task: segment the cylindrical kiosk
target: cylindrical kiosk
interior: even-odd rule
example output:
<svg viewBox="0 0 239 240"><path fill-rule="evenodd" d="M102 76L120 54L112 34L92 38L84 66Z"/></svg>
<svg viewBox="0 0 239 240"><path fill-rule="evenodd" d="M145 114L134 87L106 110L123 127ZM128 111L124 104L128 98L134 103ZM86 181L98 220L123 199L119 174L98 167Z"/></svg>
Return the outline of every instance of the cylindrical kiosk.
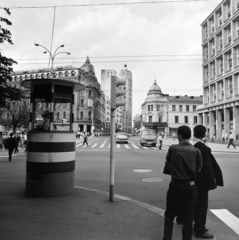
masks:
<svg viewBox="0 0 239 240"><path fill-rule="evenodd" d="M76 154L75 149L76 141L76 136L73 130L74 112L73 114L74 96L74 91L81 91L85 87L74 80L52 79L30 79L22 82L22 87L30 89L30 112L29 129L27 143L26 181L26 185L25 192L27 196L34 197L42 197L57 196L72 193L74 189L74 175Z"/></svg>

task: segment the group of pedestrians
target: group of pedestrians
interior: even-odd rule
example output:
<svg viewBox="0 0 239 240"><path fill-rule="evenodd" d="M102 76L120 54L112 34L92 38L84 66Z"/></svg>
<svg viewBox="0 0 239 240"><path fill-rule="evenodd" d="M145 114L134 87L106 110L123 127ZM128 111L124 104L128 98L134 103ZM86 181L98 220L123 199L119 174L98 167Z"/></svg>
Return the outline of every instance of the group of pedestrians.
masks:
<svg viewBox="0 0 239 240"><path fill-rule="evenodd" d="M9 135L5 134L0 134L0 149L3 150L3 149L8 150L9 159L7 160L11 161L13 152L14 153L18 153L19 152L18 148L21 147L21 148L25 148L25 152L26 152L27 136L25 132L20 133L22 134L16 133L18 134L13 134L13 132L12 131Z"/></svg>
<svg viewBox="0 0 239 240"><path fill-rule="evenodd" d="M178 223L183 225L182 232L182 240L191 240L194 233L197 238L202 238L207 239L215 237L207 232L209 231L206 227L206 220L208 205L208 192L214 189L218 186L223 186L223 178L221 170L209 147L205 145L203 139L206 134L206 127L199 125L194 128L194 136L197 141L194 146L188 141L191 137L191 129L187 126L182 126L178 128L177 135L179 142L178 144L171 145L167 153L164 173L171 175L171 180L167 194L166 200L167 200L166 206L164 228L164 235L163 240L172 240L173 222L175 218Z"/></svg>

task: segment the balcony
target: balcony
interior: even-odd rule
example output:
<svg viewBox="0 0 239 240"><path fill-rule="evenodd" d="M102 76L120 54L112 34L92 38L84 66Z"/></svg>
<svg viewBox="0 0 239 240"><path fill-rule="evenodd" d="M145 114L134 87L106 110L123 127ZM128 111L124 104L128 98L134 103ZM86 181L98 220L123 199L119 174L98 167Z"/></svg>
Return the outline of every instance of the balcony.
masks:
<svg viewBox="0 0 239 240"><path fill-rule="evenodd" d="M222 18L221 16L218 20L218 26L221 27L222 25Z"/></svg>
<svg viewBox="0 0 239 240"><path fill-rule="evenodd" d="M231 16L231 11L232 10L228 9L227 14L228 20Z"/></svg>

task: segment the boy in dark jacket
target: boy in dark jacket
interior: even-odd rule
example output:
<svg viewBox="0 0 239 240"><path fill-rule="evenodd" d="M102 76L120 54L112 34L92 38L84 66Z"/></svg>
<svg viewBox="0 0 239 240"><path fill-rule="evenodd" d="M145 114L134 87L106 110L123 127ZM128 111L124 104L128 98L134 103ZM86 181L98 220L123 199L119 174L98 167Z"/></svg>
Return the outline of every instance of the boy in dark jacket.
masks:
<svg viewBox="0 0 239 240"><path fill-rule="evenodd" d="M223 179L222 172L216 160L212 154L210 148L203 143L203 139L206 134L206 129L203 125L199 125L194 128L194 136L198 141L194 146L200 150L202 156L203 166L201 170L198 174L196 179L197 197L196 205L194 215L194 232L196 237L201 238L209 239L215 237L208 233L207 234L208 229L206 229L206 218L208 206L208 193L209 191L217 188L217 186L223 186Z"/></svg>
<svg viewBox="0 0 239 240"><path fill-rule="evenodd" d="M14 149L15 149L17 145L16 143L16 139L14 138L13 137L13 133L10 133L10 137L8 138L6 142L6 146L8 150L9 156L9 161L11 161L12 154Z"/></svg>

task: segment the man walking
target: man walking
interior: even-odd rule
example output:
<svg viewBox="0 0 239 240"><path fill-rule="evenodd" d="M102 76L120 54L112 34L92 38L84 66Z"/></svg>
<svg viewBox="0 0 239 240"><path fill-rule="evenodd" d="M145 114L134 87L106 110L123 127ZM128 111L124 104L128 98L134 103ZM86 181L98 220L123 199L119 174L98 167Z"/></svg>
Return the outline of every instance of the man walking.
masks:
<svg viewBox="0 0 239 240"><path fill-rule="evenodd" d="M227 147L228 149L230 146L231 145L235 147L233 148L236 148L233 142L234 142L234 140L232 132L230 132L229 139L229 143Z"/></svg>
<svg viewBox="0 0 239 240"><path fill-rule="evenodd" d="M162 148L163 139L161 133L160 133L158 138L159 146L160 151Z"/></svg>
<svg viewBox="0 0 239 240"><path fill-rule="evenodd" d="M84 146L85 142L88 146L87 138L88 140L88 136L86 132L84 132L83 139L84 137L83 146Z"/></svg>
<svg viewBox="0 0 239 240"><path fill-rule="evenodd" d="M165 215L164 230L164 236L163 240L172 240L173 225L173 221L176 216L183 212L182 217L182 221L183 225L182 232L183 240L191 240L193 232L193 218L194 210L196 202L197 192L195 184L196 175L200 170L202 166L202 160L200 151L192 146L189 141L191 134L191 129L187 126L180 126L177 131L177 136L180 144L171 145L169 149L166 157L166 161L171 167L171 177L172 177L167 194L167 199Z"/></svg>
<svg viewBox="0 0 239 240"><path fill-rule="evenodd" d="M9 161L11 161L12 154L14 149L15 149L17 145L16 146L16 141L14 137L13 139L13 134L11 131L10 136L7 140L6 143L6 148L8 149L9 157Z"/></svg>
<svg viewBox="0 0 239 240"><path fill-rule="evenodd" d="M206 218L208 206L208 194L209 190L213 190L219 186L223 186L223 179L221 170L219 166L211 152L211 149L203 143L203 139L206 133L206 128L202 125L197 125L194 129L194 136L198 142L194 146L200 150L202 156L203 166L200 172L197 176L196 182L197 194L197 198L194 216L194 232L196 237L207 239L215 237L208 233L207 234L208 229L206 229Z"/></svg>

